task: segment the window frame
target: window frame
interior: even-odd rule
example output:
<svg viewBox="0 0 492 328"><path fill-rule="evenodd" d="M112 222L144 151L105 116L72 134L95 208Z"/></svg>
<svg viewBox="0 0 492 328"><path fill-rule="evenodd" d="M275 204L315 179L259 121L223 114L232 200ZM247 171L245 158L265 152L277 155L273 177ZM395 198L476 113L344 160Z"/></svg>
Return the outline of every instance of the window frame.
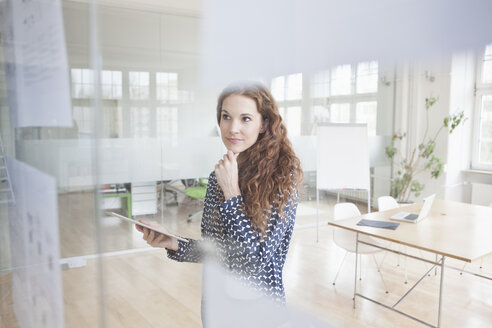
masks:
<svg viewBox="0 0 492 328"><path fill-rule="evenodd" d="M487 171L492 171L492 164L479 163L480 132L481 124L482 96L492 96L492 82L488 83L482 82L483 78L483 71L485 52L485 48L484 46L482 53L477 56L476 75L474 98L473 119L472 148L471 169Z"/></svg>

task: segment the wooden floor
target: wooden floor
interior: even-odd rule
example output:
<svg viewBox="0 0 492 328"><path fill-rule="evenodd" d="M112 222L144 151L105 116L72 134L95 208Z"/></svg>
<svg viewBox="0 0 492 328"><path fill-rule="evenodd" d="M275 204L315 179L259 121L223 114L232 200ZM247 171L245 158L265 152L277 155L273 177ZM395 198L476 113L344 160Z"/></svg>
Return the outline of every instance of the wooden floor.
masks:
<svg viewBox="0 0 492 328"><path fill-rule="evenodd" d="M65 321L65 327L200 327L201 264L179 263L167 259L164 251L150 249L145 251L106 257L101 260L89 259L85 267L62 271ZM316 229L308 225L316 220L312 212L315 207L314 202L304 202L297 221L298 227L294 232L284 272L288 308L335 327L420 327L419 323L358 297L356 310L352 309L352 300L354 277L354 256L349 254L335 286L331 285L345 252L332 242L332 228L326 225L321 226L319 242L316 242ZM442 327L486 327L492 324L492 281L483 279L448 269L445 273ZM407 260L409 284L404 284L404 259L388 253L382 267L382 272L390 293L385 295L382 283L372 259L365 257L362 274L363 278L358 284L363 293L389 305L397 301L426 269L426 264L412 260ZM81 204L74 206L75 202L92 201L89 194L84 201L79 196L74 200L65 202L65 211L79 219L80 223L65 217L66 222L60 222L61 248L65 256L88 254L95 248L91 225L80 221ZM398 308L431 323L437 323L439 275L432 272ZM103 225L106 250L113 251L145 247L138 233L125 224L106 218ZM185 215L201 205L192 203L173 207L169 206L164 220L173 232L192 237L199 236L199 220L186 224ZM0 327L18 327L12 309L11 273L2 273L0 277L1 294ZM478 263L468 264L467 269L492 275L492 257L484 259L482 271ZM325 221L330 214L330 201L322 205ZM462 263L450 260L447 264L461 267ZM77 246L69 242L68 236L79 242ZM384 255L380 253L376 257L380 262ZM411 254L420 255L417 250L410 250ZM427 258L432 259L434 255L424 254Z"/></svg>

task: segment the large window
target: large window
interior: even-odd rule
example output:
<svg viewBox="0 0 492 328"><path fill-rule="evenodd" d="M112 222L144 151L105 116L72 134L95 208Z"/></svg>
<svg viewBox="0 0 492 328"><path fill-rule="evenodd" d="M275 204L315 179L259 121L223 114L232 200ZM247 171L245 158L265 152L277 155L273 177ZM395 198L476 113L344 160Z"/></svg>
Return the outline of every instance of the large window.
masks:
<svg viewBox="0 0 492 328"><path fill-rule="evenodd" d="M94 96L94 75L92 69L86 69L74 68L71 69L72 91L72 97L76 99L90 98Z"/></svg>
<svg viewBox="0 0 492 328"><path fill-rule="evenodd" d="M313 134L316 130L315 127L317 123L327 122L338 123L368 123L368 135L376 135L377 109L378 73L378 63L373 61L360 63L356 65L343 65L337 66L332 69L319 72L313 75L311 83L312 96Z"/></svg>
<svg viewBox="0 0 492 328"><path fill-rule="evenodd" d="M178 73L156 72L156 96L157 100L160 100L164 102L176 102L178 99Z"/></svg>
<svg viewBox="0 0 492 328"><path fill-rule="evenodd" d="M151 120L150 115L150 109L146 107L132 107L130 112L131 114L131 137L136 138L151 138L151 128L150 124Z"/></svg>
<svg viewBox="0 0 492 328"><path fill-rule="evenodd" d="M279 106L279 111L286 126L289 136L301 136L301 124L302 108L301 104L303 95L302 80L302 73L288 75L276 77L272 79L271 88L272 93Z"/></svg>
<svg viewBox="0 0 492 328"><path fill-rule="evenodd" d="M115 71L103 70L101 78L102 90L102 98L107 99L122 99L122 71Z"/></svg>
<svg viewBox="0 0 492 328"><path fill-rule="evenodd" d="M133 100L149 99L150 83L150 72L129 72L129 99Z"/></svg>
<svg viewBox="0 0 492 328"><path fill-rule="evenodd" d="M177 146L178 138L178 107L157 107L157 119L156 121L157 125L156 129L157 133L157 137L163 141L166 146L170 145Z"/></svg>
<svg viewBox="0 0 492 328"><path fill-rule="evenodd" d="M488 45L483 53L479 62L479 68L477 76L477 81L476 102L474 120L474 148L472 166L475 169L479 169L492 170L492 45Z"/></svg>

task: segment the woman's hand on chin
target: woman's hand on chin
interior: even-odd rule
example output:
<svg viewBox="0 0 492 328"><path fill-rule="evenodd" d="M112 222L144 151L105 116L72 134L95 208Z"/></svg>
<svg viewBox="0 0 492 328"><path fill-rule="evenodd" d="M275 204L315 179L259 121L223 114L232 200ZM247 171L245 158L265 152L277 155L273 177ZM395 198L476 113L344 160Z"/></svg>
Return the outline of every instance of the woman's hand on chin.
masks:
<svg viewBox="0 0 492 328"><path fill-rule="evenodd" d="M215 172L217 179L218 183L222 190L226 200L236 196L240 194L238 179L238 170L237 157L240 153L235 153L230 150L222 157L215 166Z"/></svg>

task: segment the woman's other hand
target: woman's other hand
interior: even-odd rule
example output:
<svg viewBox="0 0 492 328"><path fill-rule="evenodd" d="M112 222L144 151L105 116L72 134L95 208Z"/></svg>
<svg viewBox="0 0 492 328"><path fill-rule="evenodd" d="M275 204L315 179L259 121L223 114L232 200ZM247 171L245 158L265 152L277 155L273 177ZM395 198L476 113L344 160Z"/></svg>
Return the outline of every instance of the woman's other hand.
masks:
<svg viewBox="0 0 492 328"><path fill-rule="evenodd" d="M171 250L178 251L178 241L176 238L165 235L139 225L135 225L137 230L143 233L143 238L150 246L155 247L165 248ZM165 232L167 232L167 230L156 222L147 221L143 220L137 220L142 223L156 228Z"/></svg>
<svg viewBox="0 0 492 328"><path fill-rule="evenodd" d="M240 194L238 179L238 170L237 157L239 153L235 154L230 150L224 155L224 156L215 166L215 172L217 179L218 183L222 190L225 198L227 200Z"/></svg>

